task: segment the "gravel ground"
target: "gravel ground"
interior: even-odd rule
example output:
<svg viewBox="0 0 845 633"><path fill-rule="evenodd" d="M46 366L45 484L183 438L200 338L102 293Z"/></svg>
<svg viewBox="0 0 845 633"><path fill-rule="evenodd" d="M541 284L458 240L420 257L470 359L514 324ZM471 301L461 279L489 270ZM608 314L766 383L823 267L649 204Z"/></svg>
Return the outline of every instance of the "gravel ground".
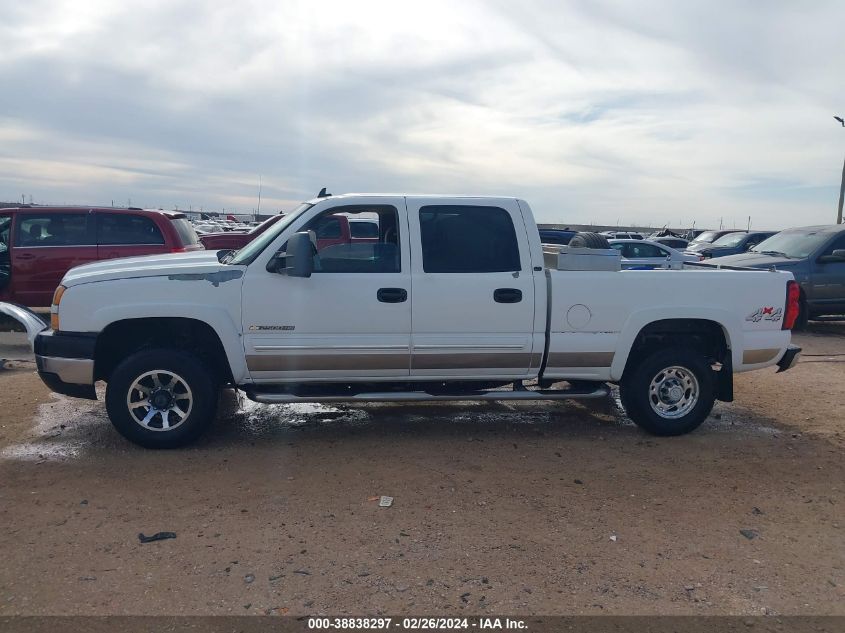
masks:
<svg viewBox="0 0 845 633"><path fill-rule="evenodd" d="M679 438L647 437L624 418L613 399L589 403L328 406L258 406L225 393L221 420L197 446L181 451L151 452L129 445L110 428L101 404L51 395L34 374L19 334L0 335L0 358L15 358L0 375L0 614L445 614L845 614L845 434L845 389L845 325L823 322L795 338L810 354L792 371L777 376L773 370L738 376L736 403L718 403L710 420L694 434ZM174 532L177 538L140 544L138 533ZM377 506L381 494L396 498L391 508Z"/></svg>

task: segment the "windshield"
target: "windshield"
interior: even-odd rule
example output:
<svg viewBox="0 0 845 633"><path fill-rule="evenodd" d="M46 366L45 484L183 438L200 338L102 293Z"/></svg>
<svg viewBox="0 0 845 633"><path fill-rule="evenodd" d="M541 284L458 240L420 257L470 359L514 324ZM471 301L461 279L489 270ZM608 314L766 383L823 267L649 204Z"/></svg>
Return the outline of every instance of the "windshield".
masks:
<svg viewBox="0 0 845 633"><path fill-rule="evenodd" d="M281 233L296 219L304 212L314 205L307 203L303 203L293 211L286 215L273 226L234 254L234 256L225 263L236 265L248 265Z"/></svg>
<svg viewBox="0 0 845 633"><path fill-rule="evenodd" d="M714 241L712 246L729 247L734 247L739 245L747 235L746 233L729 233Z"/></svg>
<svg viewBox="0 0 845 633"><path fill-rule="evenodd" d="M785 231L768 238L750 250L756 252L781 255L791 258L805 258L815 251L830 237L831 233L814 232L793 232Z"/></svg>
<svg viewBox="0 0 845 633"><path fill-rule="evenodd" d="M717 236L717 231L705 231L696 237L693 241L693 243L712 243Z"/></svg>
<svg viewBox="0 0 845 633"><path fill-rule="evenodd" d="M279 216L272 216L255 226L250 230L248 232L249 235L256 235L268 229L270 225L279 220Z"/></svg>

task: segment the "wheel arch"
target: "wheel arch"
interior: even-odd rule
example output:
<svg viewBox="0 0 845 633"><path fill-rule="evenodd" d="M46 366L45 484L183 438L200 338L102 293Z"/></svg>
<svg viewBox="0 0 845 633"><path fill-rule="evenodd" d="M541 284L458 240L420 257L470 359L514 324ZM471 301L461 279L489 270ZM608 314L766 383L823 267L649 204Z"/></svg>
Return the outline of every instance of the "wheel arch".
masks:
<svg viewBox="0 0 845 633"><path fill-rule="evenodd" d="M735 349L732 340L730 327L723 321L713 318L704 318L696 316L651 319L630 329L620 341L619 353L615 356L611 372L613 380L622 380L625 374L650 352L667 345L680 345L696 347L715 363L719 363L722 367L717 373L717 395L719 400L728 401L733 400L733 370Z"/></svg>
<svg viewBox="0 0 845 633"><path fill-rule="evenodd" d="M181 317L146 317L121 319L108 324L98 335L95 350L95 379L107 380L118 364L128 356L136 352L149 349L168 347L190 352L213 368L213 375L222 384L235 382L235 377L230 358L216 329L208 323L200 319Z"/></svg>

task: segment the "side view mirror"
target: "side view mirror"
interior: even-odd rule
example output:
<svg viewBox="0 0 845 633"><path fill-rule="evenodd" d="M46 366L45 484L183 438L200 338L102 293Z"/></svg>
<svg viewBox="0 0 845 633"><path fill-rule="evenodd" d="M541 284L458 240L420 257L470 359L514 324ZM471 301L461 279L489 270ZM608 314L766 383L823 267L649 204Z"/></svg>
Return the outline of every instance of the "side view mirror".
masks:
<svg viewBox="0 0 845 633"><path fill-rule="evenodd" d="M285 274L291 277L298 277L307 278L311 276L314 264L313 259L312 243L308 232L299 232L289 238L285 252L278 253L268 262L267 269L270 272Z"/></svg>
<svg viewBox="0 0 845 633"><path fill-rule="evenodd" d="M836 263L845 262L845 249L836 249L829 255L824 255L819 258L819 262L824 263Z"/></svg>

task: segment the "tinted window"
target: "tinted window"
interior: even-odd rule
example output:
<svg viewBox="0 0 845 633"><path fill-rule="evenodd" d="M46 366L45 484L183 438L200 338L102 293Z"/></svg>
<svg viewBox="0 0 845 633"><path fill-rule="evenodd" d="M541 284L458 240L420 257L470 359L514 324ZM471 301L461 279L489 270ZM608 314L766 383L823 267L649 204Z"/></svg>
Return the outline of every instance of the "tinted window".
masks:
<svg viewBox="0 0 845 633"><path fill-rule="evenodd" d="M313 231L314 249L314 273L395 273L401 271L398 212L395 207L389 205L367 206L358 205L354 206L335 207L315 217L297 231ZM371 223L376 226L375 241L350 243L349 237L343 238L342 223L348 221L347 215L353 217L361 215L372 218ZM382 229L380 236L378 226Z"/></svg>
<svg viewBox="0 0 845 633"><path fill-rule="evenodd" d="M517 239L510 215L503 208L482 206L431 206L421 207L419 214L424 272L429 273L473 273L517 271L521 269Z"/></svg>
<svg viewBox="0 0 845 633"><path fill-rule="evenodd" d="M350 230L352 238L369 238L371 239L379 237L379 228L377 222L365 221L350 221Z"/></svg>
<svg viewBox="0 0 845 633"><path fill-rule="evenodd" d="M164 239L159 229L151 219L143 216L120 214L101 213L97 215L98 221L98 243L104 245L130 245L134 244L155 245L164 245Z"/></svg>
<svg viewBox="0 0 845 633"><path fill-rule="evenodd" d="M827 255L832 255L834 250L845 249L845 234L842 234L836 239L823 251L822 256Z"/></svg>
<svg viewBox="0 0 845 633"><path fill-rule="evenodd" d="M196 245L198 242L197 234L193 226L187 218L173 218L171 222L179 237L181 243L184 247Z"/></svg>
<svg viewBox="0 0 845 633"><path fill-rule="evenodd" d="M11 216L0 216L0 253L8 252L11 223Z"/></svg>
<svg viewBox="0 0 845 633"><path fill-rule="evenodd" d="M665 257L668 253L656 246L651 244L637 243L622 244L622 256L629 259L646 258L654 258Z"/></svg>
<svg viewBox="0 0 845 633"><path fill-rule="evenodd" d="M90 239L87 226L88 220L88 213L54 213L52 214L30 215L20 215L17 232L17 245L24 247L65 246L88 245L95 243Z"/></svg>

